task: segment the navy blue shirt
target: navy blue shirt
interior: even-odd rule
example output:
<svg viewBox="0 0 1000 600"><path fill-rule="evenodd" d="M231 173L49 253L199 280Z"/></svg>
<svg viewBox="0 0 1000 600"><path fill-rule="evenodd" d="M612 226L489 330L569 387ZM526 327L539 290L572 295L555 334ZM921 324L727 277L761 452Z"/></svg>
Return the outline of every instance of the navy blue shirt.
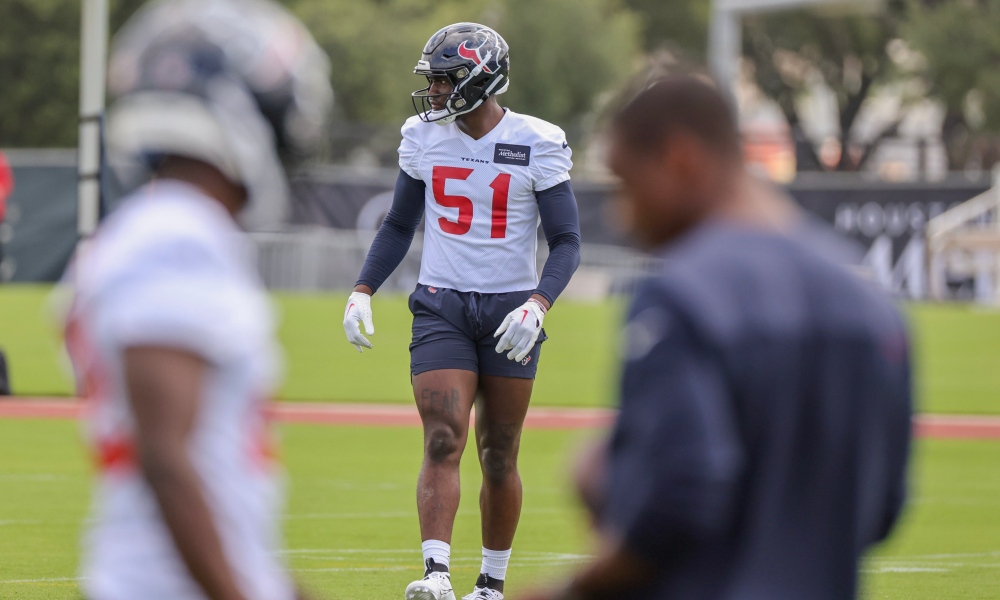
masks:
<svg viewBox="0 0 1000 600"><path fill-rule="evenodd" d="M712 222L693 231L665 252L663 269L639 290L629 311L621 389L621 412L611 440L605 525L623 536L630 550L656 565L657 578L648 588L627 594L629 598L672 599L844 600L856 596L858 562L864 550L890 533L903 505L911 423L911 394L907 333L899 313L880 291L789 237Z"/></svg>

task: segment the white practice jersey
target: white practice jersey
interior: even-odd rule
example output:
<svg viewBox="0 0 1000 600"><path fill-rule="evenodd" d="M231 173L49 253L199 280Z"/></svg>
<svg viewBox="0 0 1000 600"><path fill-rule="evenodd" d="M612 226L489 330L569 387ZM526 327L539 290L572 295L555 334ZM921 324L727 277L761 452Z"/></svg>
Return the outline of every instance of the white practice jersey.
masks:
<svg viewBox="0 0 1000 600"><path fill-rule="evenodd" d="M210 364L189 448L228 560L248 600L292 600L295 591L280 561L279 513L282 496L280 473L273 461L263 410L280 370L271 307L256 271L252 245L222 206L189 185L168 181L151 183L129 199L105 223L76 260L69 277L75 289L67 325L67 344L81 389L88 402L88 433L98 466L93 518L85 538L82 574L85 594L96 600L204 600L204 595L189 575L165 525L151 491L136 465L133 418L123 383L123 349L138 345L178 348L198 354Z"/></svg>
<svg viewBox="0 0 1000 600"><path fill-rule="evenodd" d="M539 214L535 194L568 180L572 154L563 131L550 123L508 110L499 124L483 138L475 140L462 132L456 123L441 126L412 117L402 127L403 138L399 151L399 165L409 176L426 182L425 234L419 282L426 285L465 291L497 293L535 289L538 279L536 260Z"/></svg>

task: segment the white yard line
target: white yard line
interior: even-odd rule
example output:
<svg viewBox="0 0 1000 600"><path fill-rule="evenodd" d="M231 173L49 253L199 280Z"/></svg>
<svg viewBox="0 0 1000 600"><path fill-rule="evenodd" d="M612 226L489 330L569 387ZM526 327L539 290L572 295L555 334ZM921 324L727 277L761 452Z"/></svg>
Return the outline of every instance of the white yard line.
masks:
<svg viewBox="0 0 1000 600"><path fill-rule="evenodd" d="M889 556L872 558L869 562L900 562L923 561L934 561L969 558L1000 558L1000 551L987 551L976 553L945 553L921 555Z"/></svg>
<svg viewBox="0 0 1000 600"><path fill-rule="evenodd" d="M39 473L0 473L0 481L5 482L45 482L64 481L70 479L71 476L63 474ZM85 476L82 474L75 477L81 478Z"/></svg>
<svg viewBox="0 0 1000 600"><path fill-rule="evenodd" d="M82 581L82 578L72 577L58 577L56 578L19 579L17 580L0 580L0 584L12 584L35 583L45 583L68 582L77 582Z"/></svg>
<svg viewBox="0 0 1000 600"><path fill-rule="evenodd" d="M951 569L941 568L915 567L906 567L902 566L898 567L892 567L889 566L872 569L862 569L862 572L868 574L895 573L946 573L951 572Z"/></svg>

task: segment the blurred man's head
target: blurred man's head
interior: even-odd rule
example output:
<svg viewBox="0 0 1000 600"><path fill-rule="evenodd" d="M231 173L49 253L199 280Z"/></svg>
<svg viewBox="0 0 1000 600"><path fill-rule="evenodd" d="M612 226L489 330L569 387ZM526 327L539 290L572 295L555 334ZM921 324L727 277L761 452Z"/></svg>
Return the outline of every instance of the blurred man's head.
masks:
<svg viewBox="0 0 1000 600"><path fill-rule="evenodd" d="M315 152L326 133L325 125L332 102L328 60L302 23L271 0L158 0L138 11L115 38L109 69L109 89L118 98L109 115L109 143L113 160L138 165L160 177L214 179L213 170L226 178L247 199L239 217L247 226L267 226L283 220L287 193L286 172L289 165Z"/></svg>
<svg viewBox="0 0 1000 600"><path fill-rule="evenodd" d="M672 76L660 80L642 90L616 112L611 123L609 165L621 181L629 228L643 246L654 247L667 242L709 216L725 202L731 188L743 172L740 136L733 110L720 91L699 78L691 76Z"/></svg>

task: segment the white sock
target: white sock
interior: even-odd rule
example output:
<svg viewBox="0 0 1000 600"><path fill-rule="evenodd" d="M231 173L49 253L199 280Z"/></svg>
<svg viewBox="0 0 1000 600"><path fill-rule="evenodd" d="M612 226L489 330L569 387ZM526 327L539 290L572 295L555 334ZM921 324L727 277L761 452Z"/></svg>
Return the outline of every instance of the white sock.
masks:
<svg viewBox="0 0 1000 600"><path fill-rule="evenodd" d="M439 540L427 540L422 542L422 550L425 563L428 559L432 559L437 564L448 568L450 564L450 544Z"/></svg>
<svg viewBox="0 0 1000 600"><path fill-rule="evenodd" d="M512 550L498 551L488 549L483 546L482 551L483 558L482 563L481 572L494 579L500 580L504 580Z"/></svg>

